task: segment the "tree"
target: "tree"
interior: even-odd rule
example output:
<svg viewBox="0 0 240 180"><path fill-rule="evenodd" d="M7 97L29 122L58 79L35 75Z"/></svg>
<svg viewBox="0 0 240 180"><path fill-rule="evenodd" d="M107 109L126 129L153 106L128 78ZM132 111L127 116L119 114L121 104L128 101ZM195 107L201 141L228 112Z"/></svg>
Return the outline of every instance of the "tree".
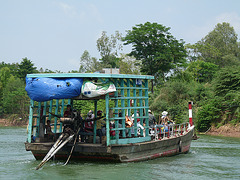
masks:
<svg viewBox="0 0 240 180"><path fill-rule="evenodd" d="M7 84L10 77L12 76L9 68L8 67L4 67L0 69L0 89L1 89L5 88L6 84Z"/></svg>
<svg viewBox="0 0 240 180"><path fill-rule="evenodd" d="M10 64L10 63L1 62L0 65L0 69L4 68L5 67L9 68L10 71L13 76L17 76L16 75L18 68L18 63L14 63Z"/></svg>
<svg viewBox="0 0 240 180"><path fill-rule="evenodd" d="M84 73L87 72L93 72L101 69L101 66L100 61L99 63L95 57L91 57L88 51L86 50L85 50L80 59L80 65L79 72L83 73L84 71Z"/></svg>
<svg viewBox="0 0 240 180"><path fill-rule="evenodd" d="M186 70L186 72L190 72L193 78L193 79L201 83L204 82L210 82L212 79L214 75L218 69L218 66L216 64L208 62L206 62L198 60L199 61L191 62L189 65Z"/></svg>
<svg viewBox="0 0 240 180"><path fill-rule="evenodd" d="M36 66L35 68L34 65L31 60L26 59L28 58L23 58L21 62L18 67L18 71L17 73L18 77L22 80L25 80L25 78L27 74L35 73L39 72L36 70Z"/></svg>
<svg viewBox="0 0 240 180"><path fill-rule="evenodd" d="M120 58L119 65L120 73L123 74L140 74L140 67L138 63L137 63L135 58L131 56L128 56L124 54L122 54Z"/></svg>
<svg viewBox="0 0 240 180"><path fill-rule="evenodd" d="M214 63L220 67L232 66L236 65L239 66L240 64L240 51L239 44L237 41L237 35L235 32L233 27L231 27L229 23L223 22L222 24L218 23L213 31L212 31L201 40L194 45L190 45L186 46L188 49L189 55L189 59L191 60L195 59L206 61L204 62L209 62ZM193 56L190 55L191 53Z"/></svg>
<svg viewBox="0 0 240 180"><path fill-rule="evenodd" d="M20 116L25 119L28 113L28 109L29 97L28 97L24 87L25 87L24 83L18 78L12 76L10 77L7 84L3 91L3 101L2 99L3 105L4 113L9 114L20 114Z"/></svg>
<svg viewBox="0 0 240 180"><path fill-rule="evenodd" d="M155 76L155 80L160 80L158 79L164 80L165 75L171 71L169 70L185 65L186 59L185 60L186 55L186 51L184 48L184 43L182 40L178 41L169 32L170 28L168 28L162 25L155 23L146 22L145 24L139 24L132 28L132 30L127 31L127 35L123 39L125 45L132 44L132 50L129 55L133 56L142 63L141 70L142 73ZM152 85L152 91L153 89L153 83Z"/></svg>
<svg viewBox="0 0 240 180"><path fill-rule="evenodd" d="M118 67L118 63L119 59L117 58L119 49L120 50L122 50L122 45L119 41L121 40L122 36L117 30L115 33L115 35L111 35L110 37L107 36L107 32L103 30L102 35L97 41L97 48L100 53L101 57L101 59L100 60L104 67L113 68Z"/></svg>

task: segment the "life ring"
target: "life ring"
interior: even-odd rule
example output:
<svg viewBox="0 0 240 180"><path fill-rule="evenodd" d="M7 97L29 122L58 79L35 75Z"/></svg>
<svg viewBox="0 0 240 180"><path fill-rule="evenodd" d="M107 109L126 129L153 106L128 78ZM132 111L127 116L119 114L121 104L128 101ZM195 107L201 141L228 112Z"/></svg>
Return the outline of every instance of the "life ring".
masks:
<svg viewBox="0 0 240 180"><path fill-rule="evenodd" d="M179 144L179 152L182 152L182 141L180 139Z"/></svg>

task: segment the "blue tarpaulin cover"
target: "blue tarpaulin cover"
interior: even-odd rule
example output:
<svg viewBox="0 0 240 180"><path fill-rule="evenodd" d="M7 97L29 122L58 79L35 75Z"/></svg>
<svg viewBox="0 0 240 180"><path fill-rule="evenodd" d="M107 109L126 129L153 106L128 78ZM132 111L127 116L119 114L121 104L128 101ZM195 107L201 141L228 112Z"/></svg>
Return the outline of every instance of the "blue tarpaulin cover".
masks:
<svg viewBox="0 0 240 180"><path fill-rule="evenodd" d="M64 79L56 78L46 78L42 77L44 78L26 78L26 85L25 90L27 91L28 95L32 100L40 102L55 99L66 99L75 97L80 95L83 81L83 78L68 78Z"/></svg>

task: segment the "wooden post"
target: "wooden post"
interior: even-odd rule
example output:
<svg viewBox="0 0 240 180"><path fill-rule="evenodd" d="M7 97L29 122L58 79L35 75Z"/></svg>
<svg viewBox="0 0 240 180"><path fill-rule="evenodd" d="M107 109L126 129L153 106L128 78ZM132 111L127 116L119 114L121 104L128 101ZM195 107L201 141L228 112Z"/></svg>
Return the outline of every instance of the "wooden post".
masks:
<svg viewBox="0 0 240 180"><path fill-rule="evenodd" d="M146 96L145 103L145 109L146 115L145 113L146 119L145 117L145 122L146 126L145 124L146 129L145 133L146 131L146 137L149 136L149 122L148 111L149 107L147 106L149 106L148 101L148 81L146 78L144 85L145 83L145 89L146 87L145 92L145 98Z"/></svg>
<svg viewBox="0 0 240 180"><path fill-rule="evenodd" d="M56 102L55 115L59 114L58 113L59 105L59 101L57 98ZM54 133L58 132L57 131L57 117L55 117L54 120Z"/></svg>
<svg viewBox="0 0 240 180"><path fill-rule="evenodd" d="M107 145L108 147L110 144L110 129L109 114L109 94L106 94L105 99L106 104L105 102L106 108L106 131Z"/></svg>
<svg viewBox="0 0 240 180"><path fill-rule="evenodd" d="M94 124L93 134L94 132L93 140L94 145L96 142L96 133L97 135L96 129L97 123L95 119ZM97 118L97 100L95 100L94 103L94 108L95 106L94 113L94 117Z"/></svg>
<svg viewBox="0 0 240 180"><path fill-rule="evenodd" d="M38 102L37 118L36 127L36 137L39 137L40 124L41 112L41 102Z"/></svg>
<svg viewBox="0 0 240 180"><path fill-rule="evenodd" d="M28 133L28 142L31 143L31 141L32 137L31 139L32 133L32 127L33 115L34 101L32 100L30 100L29 116Z"/></svg>

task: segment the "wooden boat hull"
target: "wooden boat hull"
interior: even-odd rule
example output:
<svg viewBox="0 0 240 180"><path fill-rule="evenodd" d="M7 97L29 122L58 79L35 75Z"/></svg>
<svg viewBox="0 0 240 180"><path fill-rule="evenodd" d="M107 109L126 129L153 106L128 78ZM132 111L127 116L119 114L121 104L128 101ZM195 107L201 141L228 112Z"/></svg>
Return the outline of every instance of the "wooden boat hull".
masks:
<svg viewBox="0 0 240 180"><path fill-rule="evenodd" d="M194 127L192 126L189 130L182 135L166 138L159 140L154 140L147 142L138 143L122 145L117 145L107 146L100 144L96 144L76 143L75 148L70 159L75 161L82 160L102 161L123 162L133 162L147 160L165 156L170 156L182 153L186 153L189 151L193 135ZM42 160L51 148L53 144L52 142L46 143L30 143L26 142L25 145L27 151L31 151L37 160ZM59 160L65 160L68 158L72 145L71 143L67 143L55 156L54 159Z"/></svg>

